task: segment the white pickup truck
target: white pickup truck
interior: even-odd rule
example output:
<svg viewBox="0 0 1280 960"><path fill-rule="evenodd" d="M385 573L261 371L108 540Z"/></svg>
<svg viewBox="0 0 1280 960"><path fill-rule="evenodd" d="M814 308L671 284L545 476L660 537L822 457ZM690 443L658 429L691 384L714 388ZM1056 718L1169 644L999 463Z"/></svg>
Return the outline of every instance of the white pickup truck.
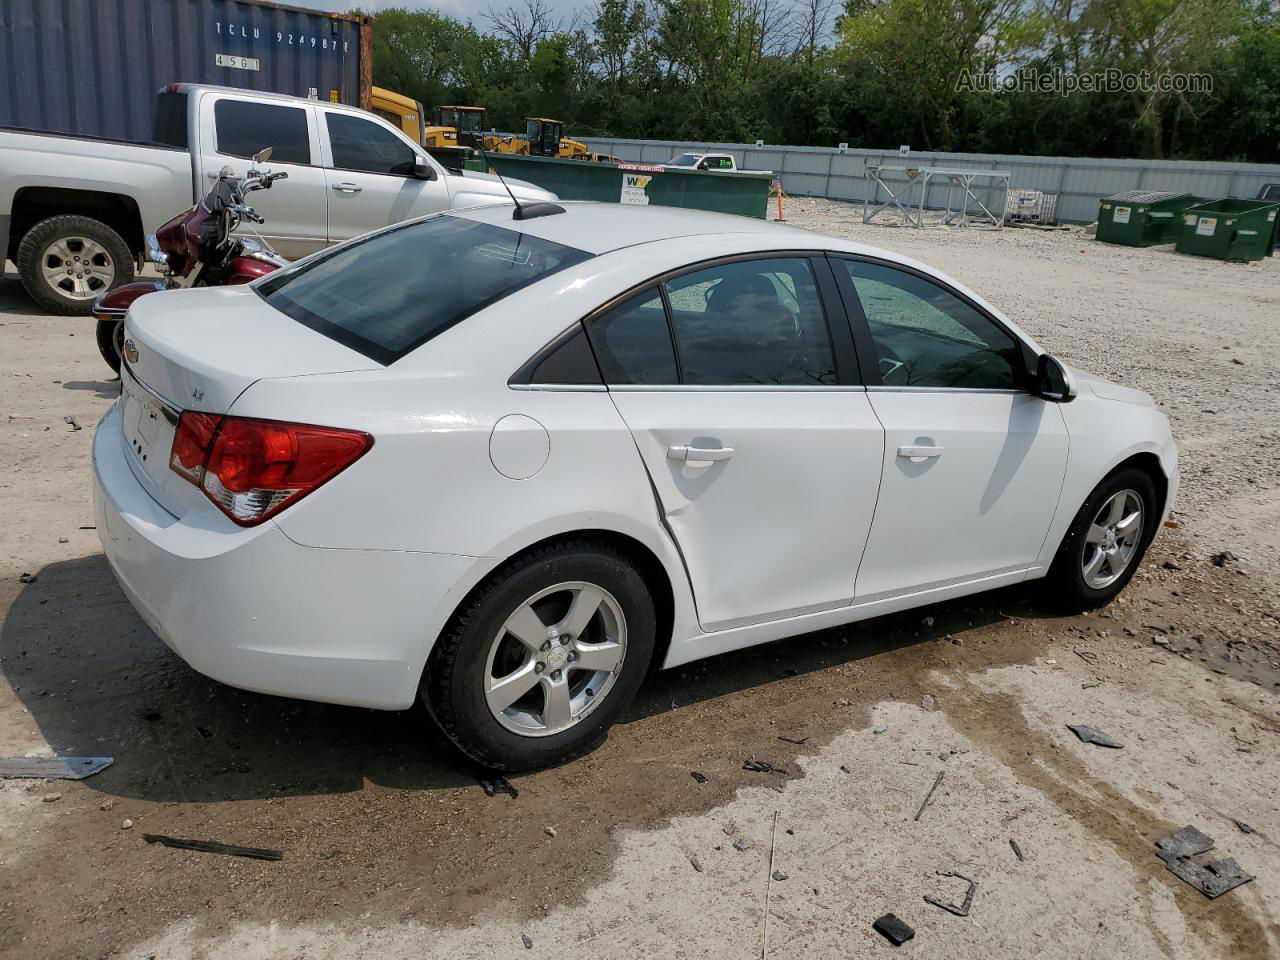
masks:
<svg viewBox="0 0 1280 960"><path fill-rule="evenodd" d="M671 169L679 169L705 171L715 171L737 173L768 173L772 171L758 170L748 170L737 167L734 155L727 153L681 153L662 166Z"/></svg>
<svg viewBox="0 0 1280 960"><path fill-rule="evenodd" d="M290 174L274 189L255 196L255 209L266 221L257 231L290 260L388 224L447 209L509 201L507 192L494 175L447 170L398 130L371 113L339 104L232 88L173 83L156 95L152 145L0 128L0 252L16 263L23 285L41 306L58 313L86 314L105 290L131 280L144 255L146 236L200 199L223 166L243 176L256 152L271 146L272 169ZM520 200L556 199L551 193L524 182L507 180Z"/></svg>

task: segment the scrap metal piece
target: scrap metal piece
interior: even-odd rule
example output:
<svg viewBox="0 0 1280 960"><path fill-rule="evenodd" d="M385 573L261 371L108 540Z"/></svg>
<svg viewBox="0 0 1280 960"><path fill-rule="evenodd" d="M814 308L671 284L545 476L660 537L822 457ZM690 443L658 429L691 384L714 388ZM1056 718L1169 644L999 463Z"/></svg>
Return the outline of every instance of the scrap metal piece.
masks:
<svg viewBox="0 0 1280 960"><path fill-rule="evenodd" d="M1123 749L1123 744L1103 732L1082 724L1067 724L1066 726L1083 742L1114 749Z"/></svg>
<svg viewBox="0 0 1280 960"><path fill-rule="evenodd" d="M153 834L143 834L144 841L173 848L229 855L269 861L279 861L283 859L283 851L261 848L244 847L214 842L186 839Z"/></svg>
<svg viewBox="0 0 1280 960"><path fill-rule="evenodd" d="M915 815L913 819L918 822L929 803L934 793L942 781L946 771L940 771L937 776L932 786L926 795Z"/></svg>
<svg viewBox="0 0 1280 960"><path fill-rule="evenodd" d="M113 763L113 757L10 757L0 759L0 779L83 779L99 772Z"/></svg>
<svg viewBox="0 0 1280 960"><path fill-rule="evenodd" d="M706 775L698 771L690 771L690 775L697 783L702 784L707 782L707 778Z"/></svg>
<svg viewBox="0 0 1280 960"><path fill-rule="evenodd" d="M486 795L490 797L496 796L499 793L506 793L513 799L518 798L518 790L503 776L499 775L491 779L485 779L481 778L479 781Z"/></svg>
<svg viewBox="0 0 1280 960"><path fill-rule="evenodd" d="M1025 859L1022 851L1016 840L1010 838L1009 843L1014 854L1019 862L1023 862Z"/></svg>
<svg viewBox="0 0 1280 960"><path fill-rule="evenodd" d="M958 905L943 902L927 894L924 898L925 902L938 907L960 917L968 917L976 892L977 882L956 872L944 871L937 871L938 876L951 877L966 881L969 887L962 903Z"/></svg>
<svg viewBox="0 0 1280 960"><path fill-rule="evenodd" d="M888 913L875 920L872 927L894 945L898 946L914 937L915 931L908 925L894 914Z"/></svg>
<svg viewBox="0 0 1280 960"><path fill-rule="evenodd" d="M1194 827L1189 825L1156 841L1156 854L1173 874L1211 899L1254 879L1252 875L1246 873L1234 857L1200 863L1192 859L1213 849L1215 841Z"/></svg>
<svg viewBox="0 0 1280 960"><path fill-rule="evenodd" d="M742 769L752 772L773 772L777 769L770 762L766 761L752 759L748 759L743 762Z"/></svg>

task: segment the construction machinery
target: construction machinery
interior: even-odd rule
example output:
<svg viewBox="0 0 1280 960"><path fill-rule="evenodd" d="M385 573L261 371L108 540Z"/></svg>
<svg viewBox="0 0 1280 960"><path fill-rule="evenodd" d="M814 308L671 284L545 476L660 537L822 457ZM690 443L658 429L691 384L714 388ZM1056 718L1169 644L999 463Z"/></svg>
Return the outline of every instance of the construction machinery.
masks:
<svg viewBox="0 0 1280 960"><path fill-rule="evenodd" d="M423 104L405 95L377 86L371 88L370 110L391 124L419 144L426 146Z"/></svg>
<svg viewBox="0 0 1280 960"><path fill-rule="evenodd" d="M487 110L481 106L453 105L442 105L431 108L430 123L425 127L424 146L433 147L488 147L487 138L482 134Z"/></svg>

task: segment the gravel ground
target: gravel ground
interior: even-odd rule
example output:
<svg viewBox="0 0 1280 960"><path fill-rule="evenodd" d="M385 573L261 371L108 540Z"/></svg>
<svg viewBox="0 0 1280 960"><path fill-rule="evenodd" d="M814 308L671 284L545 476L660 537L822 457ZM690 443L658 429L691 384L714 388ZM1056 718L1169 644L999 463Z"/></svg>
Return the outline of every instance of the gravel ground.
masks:
<svg viewBox="0 0 1280 960"><path fill-rule="evenodd" d="M1241 266L1095 244L1081 232L980 231L862 226L856 207L800 199L787 205L791 221L908 253L973 286L1066 361L1150 391L1172 416L1184 456L1179 528L1162 533L1135 582L1113 606L1087 617L1046 617L1026 590L1011 590L783 642L656 676L605 744L580 762L515 779L519 797L488 797L415 711L395 715L279 700L230 690L190 672L137 619L109 575L92 531L87 471L90 430L114 398L85 321L39 316L13 280L0 282L0 507L0 753L111 753L115 765L85 782L0 781L0 958L437 958L581 955L743 958L761 956L767 903L769 958L869 956L890 950L869 924L891 910L918 930L902 955L934 958L1263 958L1280 956L1280 753L1279 548L1280 262ZM1181 883L1153 856L1155 838L1195 823L1258 879L1211 902ZM173 850L143 843L143 831L285 850L278 864ZM965 885L935 872L957 871L979 882L971 916L961 919L924 903L925 894L958 901ZM1125 743L1121 751L1080 744L1063 725L1092 723ZM769 759L778 773L744 771L745 758ZM924 814L914 815L939 772L945 777ZM1216 567L1209 558L1226 549L1241 558Z"/></svg>

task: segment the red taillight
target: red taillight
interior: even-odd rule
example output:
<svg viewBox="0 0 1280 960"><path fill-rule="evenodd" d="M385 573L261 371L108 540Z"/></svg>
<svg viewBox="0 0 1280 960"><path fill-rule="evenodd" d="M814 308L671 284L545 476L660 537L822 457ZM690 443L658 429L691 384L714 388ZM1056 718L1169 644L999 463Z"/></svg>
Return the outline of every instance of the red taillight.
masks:
<svg viewBox="0 0 1280 960"><path fill-rule="evenodd" d="M170 465L173 470L202 489L212 502L237 523L248 527L261 522L311 492L356 461L372 446L373 437L359 431L256 419L217 416L189 411L181 413L173 444Z"/></svg>

